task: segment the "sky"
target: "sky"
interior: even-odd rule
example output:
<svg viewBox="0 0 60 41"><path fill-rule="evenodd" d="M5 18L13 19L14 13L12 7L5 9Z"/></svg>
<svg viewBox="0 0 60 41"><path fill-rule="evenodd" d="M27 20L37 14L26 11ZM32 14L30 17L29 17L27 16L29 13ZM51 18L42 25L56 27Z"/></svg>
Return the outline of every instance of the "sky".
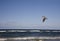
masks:
<svg viewBox="0 0 60 41"><path fill-rule="evenodd" d="M60 0L0 0L0 29L60 29L60 18L59 20L60 16ZM42 20L42 16L46 16L48 18L43 24Z"/></svg>

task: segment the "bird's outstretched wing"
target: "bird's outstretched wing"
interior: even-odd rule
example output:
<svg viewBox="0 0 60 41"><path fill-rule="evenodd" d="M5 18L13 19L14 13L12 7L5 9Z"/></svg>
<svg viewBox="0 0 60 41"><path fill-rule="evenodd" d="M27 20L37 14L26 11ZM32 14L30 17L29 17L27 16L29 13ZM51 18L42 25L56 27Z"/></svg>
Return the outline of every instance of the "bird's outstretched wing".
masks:
<svg viewBox="0 0 60 41"><path fill-rule="evenodd" d="M42 22L46 22L45 21L47 18L44 16L42 16Z"/></svg>

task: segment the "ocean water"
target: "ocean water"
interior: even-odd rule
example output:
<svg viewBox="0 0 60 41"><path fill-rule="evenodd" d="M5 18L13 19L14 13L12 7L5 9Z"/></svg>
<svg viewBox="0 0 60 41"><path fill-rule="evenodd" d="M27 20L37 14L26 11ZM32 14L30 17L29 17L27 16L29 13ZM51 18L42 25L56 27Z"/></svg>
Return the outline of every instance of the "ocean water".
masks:
<svg viewBox="0 0 60 41"><path fill-rule="evenodd" d="M18 39L18 37L60 37L60 32L4 32L2 33L0 32L0 38L4 38L1 40L0 41L60 41L60 39L25 39L25 40L22 39ZM17 38L17 39L10 39L10 38ZM6 38L6 39L5 38ZM5 39L5 40L4 40Z"/></svg>
<svg viewBox="0 0 60 41"><path fill-rule="evenodd" d="M41 36L39 37L44 36L54 37L58 36L56 37L60 36L60 32L3 32L1 33L0 31L0 37L29 37L33 36L33 37L37 36Z"/></svg>

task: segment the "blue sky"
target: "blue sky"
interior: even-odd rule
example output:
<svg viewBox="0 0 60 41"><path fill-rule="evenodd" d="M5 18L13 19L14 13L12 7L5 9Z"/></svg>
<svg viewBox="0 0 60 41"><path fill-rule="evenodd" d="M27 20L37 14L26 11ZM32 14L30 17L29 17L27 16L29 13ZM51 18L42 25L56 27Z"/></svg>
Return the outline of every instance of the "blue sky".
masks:
<svg viewBox="0 0 60 41"><path fill-rule="evenodd" d="M26 29L24 28L32 29L30 28L35 29L60 29L60 18L59 20L60 16L60 0L0 0L0 29L16 29L14 28L19 29ZM41 18L42 20L42 16L46 16L48 19L44 22L46 23L42 23Z"/></svg>

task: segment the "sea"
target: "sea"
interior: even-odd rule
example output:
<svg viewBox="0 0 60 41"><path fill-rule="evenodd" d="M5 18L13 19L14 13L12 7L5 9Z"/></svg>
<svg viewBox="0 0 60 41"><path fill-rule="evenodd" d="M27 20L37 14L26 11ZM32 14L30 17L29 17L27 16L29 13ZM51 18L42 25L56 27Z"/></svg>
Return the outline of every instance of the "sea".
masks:
<svg viewBox="0 0 60 41"><path fill-rule="evenodd" d="M0 32L0 41L60 41L60 32Z"/></svg>

